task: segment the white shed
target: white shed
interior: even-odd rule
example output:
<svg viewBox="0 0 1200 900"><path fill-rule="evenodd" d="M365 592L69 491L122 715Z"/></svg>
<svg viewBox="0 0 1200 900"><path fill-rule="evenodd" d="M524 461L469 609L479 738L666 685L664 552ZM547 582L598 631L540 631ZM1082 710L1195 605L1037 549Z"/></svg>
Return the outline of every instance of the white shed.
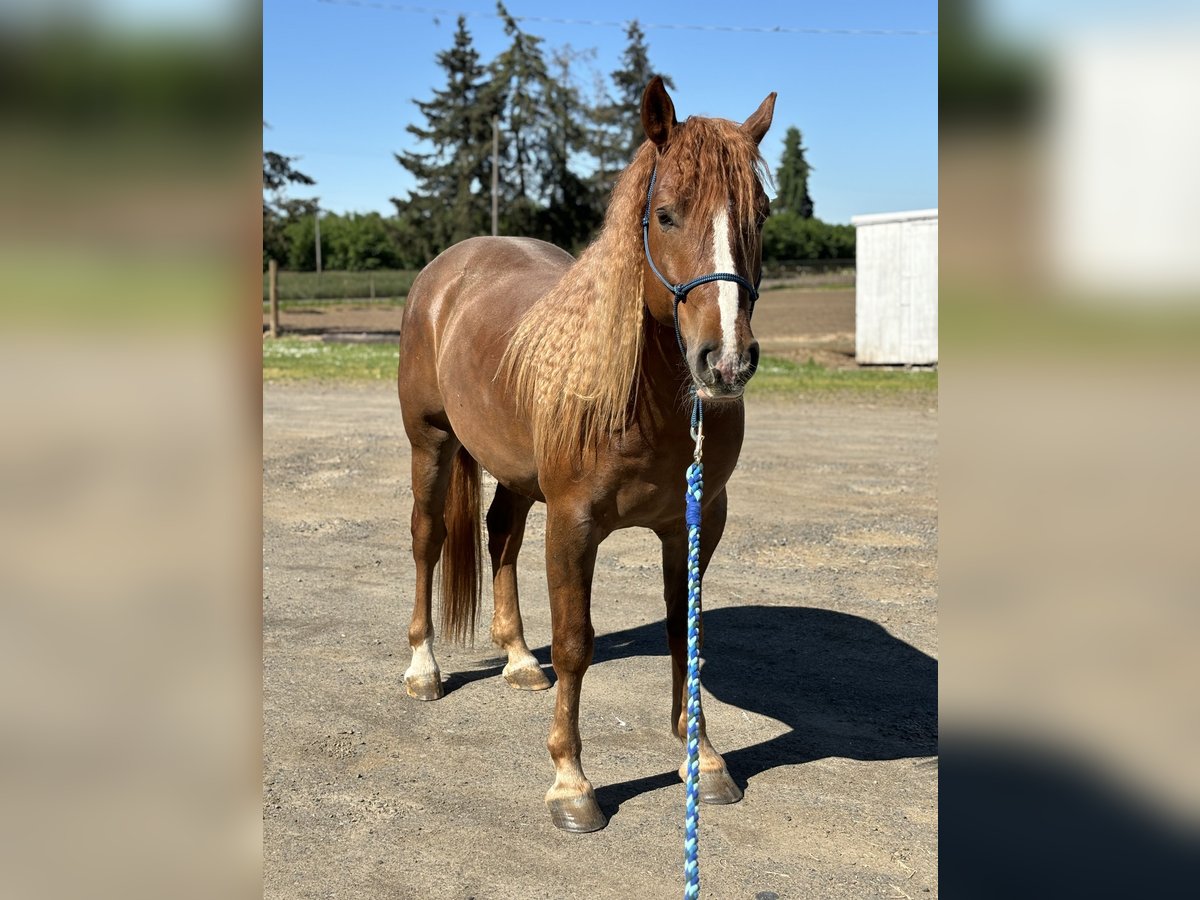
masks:
<svg viewBox="0 0 1200 900"><path fill-rule="evenodd" d="M938 209L854 216L851 220L856 229L856 360L863 364L927 365L938 362Z"/></svg>

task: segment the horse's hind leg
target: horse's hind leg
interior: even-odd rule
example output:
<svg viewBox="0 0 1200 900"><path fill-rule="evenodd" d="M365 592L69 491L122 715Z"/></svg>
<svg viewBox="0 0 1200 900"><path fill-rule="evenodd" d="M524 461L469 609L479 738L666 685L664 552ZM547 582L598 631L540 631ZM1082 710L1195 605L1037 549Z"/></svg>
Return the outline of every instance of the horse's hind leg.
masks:
<svg viewBox="0 0 1200 900"><path fill-rule="evenodd" d="M688 539L686 527L680 524L658 534L662 542L667 635L672 661L672 679L673 683L671 725L673 733L686 744L687 714L687 628L688 608L687 585L688 580L687 563ZM742 798L742 792L729 774L723 759L712 746L707 736L705 719L701 711L699 727L700 800L712 804L733 804ZM723 532L726 517L727 499L723 489L709 504L703 513L701 531L700 572L705 571ZM680 770L680 777L686 779L686 759ZM703 630L701 626L700 636L702 644Z"/></svg>
<svg viewBox="0 0 1200 900"><path fill-rule="evenodd" d="M497 485L496 493L487 514L488 545L492 563L494 608L491 630L491 640L507 653L508 659L504 669L504 678L513 688L537 691L549 688L551 684L525 642L519 605L516 569L517 558L522 544L526 520L533 501L509 490L502 485Z"/></svg>
<svg viewBox="0 0 1200 900"><path fill-rule="evenodd" d="M413 615L409 629L409 640L413 660L404 675L406 692L418 700L436 700L443 696L441 673L433 653L432 594L433 571L440 557L446 534L444 510L453 459L460 445L451 433L423 423L409 432L412 449L412 481L413 503L411 526L416 579Z"/></svg>

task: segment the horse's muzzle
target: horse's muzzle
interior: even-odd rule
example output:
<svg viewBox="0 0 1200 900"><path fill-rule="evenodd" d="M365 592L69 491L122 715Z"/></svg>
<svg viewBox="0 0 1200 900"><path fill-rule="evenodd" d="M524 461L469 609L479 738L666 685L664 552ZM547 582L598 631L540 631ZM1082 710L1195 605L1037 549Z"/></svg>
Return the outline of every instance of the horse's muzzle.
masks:
<svg viewBox="0 0 1200 900"><path fill-rule="evenodd" d="M714 345L701 347L692 368L698 380L697 391L702 400L710 401L733 400L742 396L746 384L758 368L760 351L758 341L752 341L741 354L722 354L721 348Z"/></svg>

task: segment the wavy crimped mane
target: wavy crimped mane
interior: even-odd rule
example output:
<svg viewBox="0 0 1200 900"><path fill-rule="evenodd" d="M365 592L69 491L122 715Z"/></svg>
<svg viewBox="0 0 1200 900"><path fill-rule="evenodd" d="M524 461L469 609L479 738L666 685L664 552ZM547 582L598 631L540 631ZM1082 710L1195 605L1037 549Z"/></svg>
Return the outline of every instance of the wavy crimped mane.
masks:
<svg viewBox="0 0 1200 900"><path fill-rule="evenodd" d="M624 430L630 414L640 376L644 331L644 259L641 222L657 148L647 140L616 183L601 232L560 281L524 314L514 333L499 368L531 421L538 460L570 458L581 467L586 454L597 449L609 435ZM666 148L658 156L659 178L672 169L679 199L689 208L710 215L720 205L731 204L731 221L752 229L757 188L765 168L755 143L728 120L692 117L674 128Z"/></svg>

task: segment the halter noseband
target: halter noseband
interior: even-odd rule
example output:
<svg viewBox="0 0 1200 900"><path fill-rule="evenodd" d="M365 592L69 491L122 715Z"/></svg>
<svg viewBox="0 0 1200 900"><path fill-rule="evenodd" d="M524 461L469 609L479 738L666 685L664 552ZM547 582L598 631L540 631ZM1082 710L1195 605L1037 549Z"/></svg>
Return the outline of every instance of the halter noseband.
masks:
<svg viewBox="0 0 1200 900"><path fill-rule="evenodd" d="M653 192L656 180L657 164L656 160L652 173L647 194L647 200L642 224L645 257L655 275L674 296L673 315L675 334L680 351L686 361L686 349L680 332L678 308L680 303L685 301L688 293L698 286L717 281L730 281L746 289L750 296L750 315L759 296L758 286L761 281L761 267L758 280L753 284L739 274L724 272L710 273L679 284L673 284L660 272L653 259L650 251L648 235Z"/></svg>

